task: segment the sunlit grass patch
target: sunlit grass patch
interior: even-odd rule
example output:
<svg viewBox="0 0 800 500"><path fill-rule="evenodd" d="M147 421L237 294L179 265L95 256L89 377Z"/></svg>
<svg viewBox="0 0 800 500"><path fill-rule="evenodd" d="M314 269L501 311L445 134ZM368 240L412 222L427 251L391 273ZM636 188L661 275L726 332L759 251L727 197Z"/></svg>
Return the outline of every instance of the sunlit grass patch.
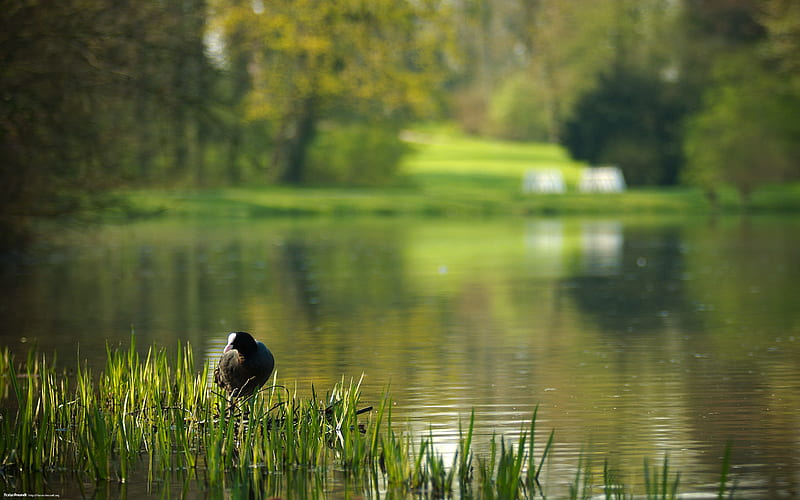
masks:
<svg viewBox="0 0 800 500"><path fill-rule="evenodd" d="M572 160L562 146L545 143L528 143L496 140L465 135L450 128L440 127L423 129L418 133L411 132L407 137L412 144L416 144L415 151L405 162L404 169L409 175L422 177L431 175L470 176L512 179L517 187L524 173L529 170L545 168L561 170L569 184L576 185L583 163Z"/></svg>

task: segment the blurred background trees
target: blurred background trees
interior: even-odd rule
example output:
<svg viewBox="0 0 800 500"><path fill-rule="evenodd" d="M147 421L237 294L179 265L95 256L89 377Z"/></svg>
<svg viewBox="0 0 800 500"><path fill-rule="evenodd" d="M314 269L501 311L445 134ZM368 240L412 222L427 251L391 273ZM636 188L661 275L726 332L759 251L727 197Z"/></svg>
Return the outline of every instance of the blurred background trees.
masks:
<svg viewBox="0 0 800 500"><path fill-rule="evenodd" d="M356 1L284 0L244 2L237 0L216 0L214 7L214 25L221 54L220 66L247 78L247 84L240 85L238 99L243 106L245 123L263 121L271 125L268 178L290 184L314 183L318 180L307 175L308 152L318 136L330 146L325 130L335 130L331 123L345 124L348 129L360 126L366 130L376 127L394 129L412 117L433 116L438 103L432 98L447 74L446 60L449 29L445 21L447 12L445 2L410 2L391 0ZM390 156L384 159L374 156L374 169L393 169L395 161ZM337 181L358 178L342 171L342 176L333 174L322 177ZM392 150L397 136L395 132L387 145Z"/></svg>
<svg viewBox="0 0 800 500"><path fill-rule="evenodd" d="M0 211L4 214L53 214L69 212L103 200L103 193L118 186L199 186L261 183L379 185L392 182L406 148L399 138L400 130L415 120L455 120L467 132L520 141L561 142L575 157L593 164L618 164L633 185L668 185L684 182L699 185L713 198L720 183L733 183L745 200L760 184L797 178L800 137L800 6L793 0L571 0L427 0L416 2L397 0L175 0L153 1L69 0L50 2L0 0Z"/></svg>
<svg viewBox="0 0 800 500"><path fill-rule="evenodd" d="M85 196L122 184L138 184L174 179L190 179L201 184L205 180L206 146L213 129L211 89L215 75L205 55L203 40L205 28L205 0L154 2L117 2L109 0L66 0L58 2L16 1L3 0L0 17L0 205L2 213L53 214L73 211L99 198Z"/></svg>
<svg viewBox="0 0 800 500"><path fill-rule="evenodd" d="M687 160L683 176L687 182L702 187L713 201L720 186L724 182L733 183L745 203L757 187L766 183L797 179L800 175L800 63L800 3L789 0L770 0L765 2L741 3L739 10L726 6L715 23L701 21L707 17L705 12L696 12L692 25L704 31L702 50L710 55L705 64L703 98L695 113L688 118L684 141Z"/></svg>

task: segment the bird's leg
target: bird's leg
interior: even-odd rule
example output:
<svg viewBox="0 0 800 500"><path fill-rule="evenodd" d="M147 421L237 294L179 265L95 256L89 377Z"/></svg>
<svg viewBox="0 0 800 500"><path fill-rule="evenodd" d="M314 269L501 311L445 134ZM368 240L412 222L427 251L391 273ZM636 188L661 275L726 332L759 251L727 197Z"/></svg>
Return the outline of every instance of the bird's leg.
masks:
<svg viewBox="0 0 800 500"><path fill-rule="evenodd" d="M236 406L237 392L235 389L230 395L227 402L228 402L227 413L229 417L234 415L234 411Z"/></svg>
<svg viewBox="0 0 800 500"><path fill-rule="evenodd" d="M243 421L248 421L250 413L249 408L249 404L243 408ZM241 387L240 392L243 392L248 385L254 381L255 377L249 377ZM250 402L254 401L257 391L253 391L253 394L246 399L250 399Z"/></svg>

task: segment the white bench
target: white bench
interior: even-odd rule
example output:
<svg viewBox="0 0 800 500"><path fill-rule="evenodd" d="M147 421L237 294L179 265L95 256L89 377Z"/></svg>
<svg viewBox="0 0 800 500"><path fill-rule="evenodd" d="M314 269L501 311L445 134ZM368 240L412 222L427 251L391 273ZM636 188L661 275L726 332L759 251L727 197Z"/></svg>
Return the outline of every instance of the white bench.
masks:
<svg viewBox="0 0 800 500"><path fill-rule="evenodd" d="M600 193L616 193L625 191L626 185L622 172L618 167L605 166L603 167L592 167L584 169L579 184L579 191L587 193L597 192Z"/></svg>
<svg viewBox="0 0 800 500"><path fill-rule="evenodd" d="M543 170L532 170L526 171L523 177L522 188L523 193L528 194L554 193L559 194L564 193L566 189L564 179L561 171L553 169L547 169Z"/></svg>

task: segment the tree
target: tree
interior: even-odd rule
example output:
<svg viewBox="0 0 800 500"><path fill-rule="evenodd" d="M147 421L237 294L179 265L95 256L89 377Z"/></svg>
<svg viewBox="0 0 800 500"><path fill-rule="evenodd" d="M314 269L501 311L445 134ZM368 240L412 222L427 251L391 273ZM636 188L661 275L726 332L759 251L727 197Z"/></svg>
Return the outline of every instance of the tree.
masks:
<svg viewBox="0 0 800 500"><path fill-rule="evenodd" d="M82 201L73 195L77 191L94 189L103 184L103 174L96 168L108 158L106 145L115 133L116 127L101 129L93 113L103 104L110 104L108 98L110 87L124 84L127 76L109 56L126 48L118 44L120 27L96 2L73 0L46 4L31 1L13 2L3 1L0 10L0 84L3 94L0 104L0 202L3 214L46 214L68 212Z"/></svg>
<svg viewBox="0 0 800 500"><path fill-rule="evenodd" d="M563 142L576 157L593 162L619 164L631 184L672 184L681 179L680 172L689 154L690 170L682 179L702 185L709 191L724 178L735 183L745 199L759 182L783 178L787 174L786 155L791 155L788 137L796 138L794 122L784 110L798 110L792 103L796 93L773 77L777 64L758 54L769 31L784 33L789 41L794 30L788 20L797 9L787 0L757 1L685 0L677 10L675 2L633 2L617 0L620 15L611 40L614 46L614 61L611 68L603 71L597 87L582 96L566 126ZM790 44L772 44L773 54L788 64L794 47ZM688 135L684 135L686 119L693 113L699 113L689 120ZM768 15L773 27L762 18L762 8ZM758 116L759 101L765 103L763 112Z"/></svg>
<svg viewBox="0 0 800 500"><path fill-rule="evenodd" d="M684 83L677 69L679 59L674 49L677 22L680 12L674 2L659 0L615 0L600 2L543 2L531 37L536 51L532 64L534 75L544 83L546 100L549 104L552 138L564 144L574 157L596 164L615 164L623 170L626 180L633 185L657 184L666 185L676 183L682 162L681 121L688 107Z"/></svg>
<svg viewBox="0 0 800 500"><path fill-rule="evenodd" d="M601 76L596 88L584 95L578 103L571 119L565 124L563 143L574 157L595 164L612 164L621 168L628 183L635 185L668 185L677 183L679 170L683 160L681 146L681 121L684 117L680 90L676 84L665 80L656 73L647 72L626 66L617 65Z"/></svg>
<svg viewBox="0 0 800 500"><path fill-rule="evenodd" d="M764 12L760 19L767 31L767 38L765 42L767 55L771 59L777 60L778 66L777 70L795 81L795 85L800 79L800 3L792 0L768 0L764 7Z"/></svg>
<svg viewBox="0 0 800 500"><path fill-rule="evenodd" d="M618 20L617 1L573 0L566 2L547 0L463 0L458 2L453 21L458 33L458 43L467 64L459 69L457 82L460 90L454 101L455 112L462 126L470 132L488 133L515 139L540 140L543 132L546 140L557 141L564 121L570 114L579 96L594 86L598 73L610 63L614 52L609 38ZM524 118L524 108L537 114L535 125ZM525 128L534 125L535 133L526 133L519 128L520 123Z"/></svg>
<svg viewBox="0 0 800 500"><path fill-rule="evenodd" d="M625 18L616 11L616 2L585 0L575 0L567 2L551 1L530 2L521 0L521 4L525 7L527 21L525 25L523 37L530 60L526 70L529 79L536 82L540 91L535 95L545 110L549 141L558 142L565 122L572 114L580 96L589 91L596 85L599 74L612 63L614 55L614 49L609 36L614 34L615 26Z"/></svg>
<svg viewBox="0 0 800 500"><path fill-rule="evenodd" d="M355 0L282 0L247 2L220 0L216 6L217 25L230 41L234 32L241 37L241 46L226 46L228 57L245 52L251 54L249 67L252 84L247 98L246 117L252 120L266 119L275 125L271 139L273 176L286 183L297 184L304 181L307 152L321 120L335 117L341 113L390 119L428 112L436 105L431 95L443 78L445 64L443 50L447 42L443 37L445 24L440 21L447 10L443 1L411 2L388 0L361 1Z"/></svg>
<svg viewBox="0 0 800 500"><path fill-rule="evenodd" d="M562 98L562 102L569 105L569 112L564 111L559 121L561 132L560 140L574 157L596 164L612 164L621 167L627 181L633 185L676 184L682 160L680 143L681 123L686 107L682 81L676 73L676 55L671 48L679 11L673 2L661 0L636 1L630 0L615 0L602 3L602 8L596 7L594 18L601 19L606 34L597 33L594 42L603 48L602 66L594 66L594 73L584 73L584 85L570 103Z"/></svg>
<svg viewBox="0 0 800 500"><path fill-rule="evenodd" d="M752 192L762 184L790 179L798 175L800 128L796 123L800 105L800 96L785 80L761 67L757 58L749 50L730 55L717 61L716 68L718 83L707 92L704 109L690 118L684 144L688 161L684 180L703 189L712 201L716 201L718 188L729 183L736 188L745 204L749 202Z"/></svg>
<svg viewBox="0 0 800 500"><path fill-rule="evenodd" d="M712 201L716 201L718 188L729 183L736 188L745 204L749 202L752 192L763 184L797 178L800 174L800 124L797 119L800 114L800 77L796 76L800 63L800 6L795 2L784 0L769 0L757 9L752 3L744 2L736 16L727 16L748 29L741 29L740 37L730 41L733 29L720 29L726 38L725 50L720 49L710 69L709 83L704 94L703 107L689 120L684 142L687 164L684 180L703 189Z"/></svg>
<svg viewBox="0 0 800 500"><path fill-rule="evenodd" d="M205 135L203 105L208 99L204 77L209 77L203 49L204 0L181 2L118 2L110 0L65 0L57 2L17 1L0 0L0 212L4 215L49 215L73 212L97 200L105 189L136 178L151 178L157 161L162 165L161 179L169 172L165 165L198 164ZM174 151L171 158L162 151Z"/></svg>
<svg viewBox="0 0 800 500"><path fill-rule="evenodd" d="M545 91L541 81L530 79L526 73L522 73L506 80L493 95L489 106L490 130L492 134L502 138L521 141L547 141L553 138L551 133L553 129L551 109L542 97Z"/></svg>

